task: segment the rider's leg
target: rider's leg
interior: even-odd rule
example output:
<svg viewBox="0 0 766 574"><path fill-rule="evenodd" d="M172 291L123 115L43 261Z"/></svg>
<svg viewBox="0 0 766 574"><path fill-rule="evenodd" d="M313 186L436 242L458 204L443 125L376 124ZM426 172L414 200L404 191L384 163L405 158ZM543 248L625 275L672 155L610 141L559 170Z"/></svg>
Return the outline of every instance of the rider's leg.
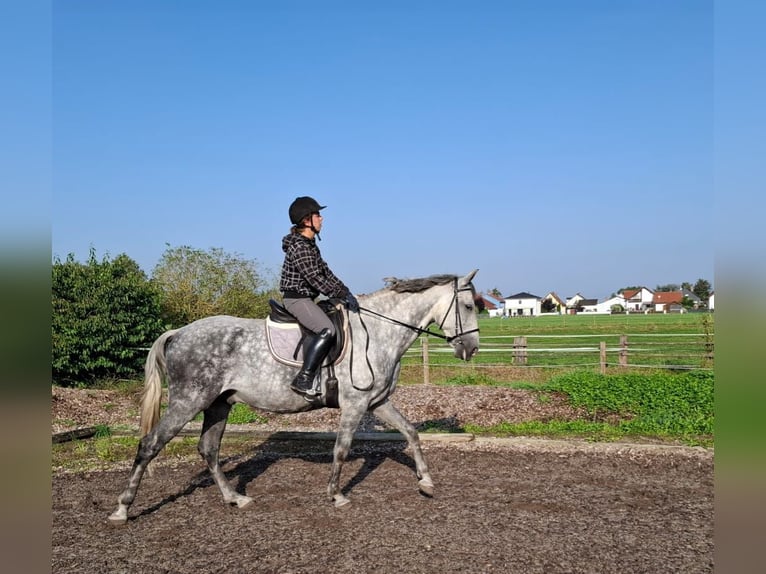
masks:
<svg viewBox="0 0 766 574"><path fill-rule="evenodd" d="M298 393L305 394L309 392L313 387L313 382L318 370L334 343L334 336L329 329L323 329L320 333L310 335L304 346L303 366L291 384L291 388Z"/></svg>
<svg viewBox="0 0 766 574"><path fill-rule="evenodd" d="M304 360L303 366L291 385L292 389L301 394L305 394L312 389L314 379L319 368L335 342L335 330L332 322L324 311L310 298L293 299L285 298L284 304L288 311L296 317L301 324L311 332L303 348Z"/></svg>

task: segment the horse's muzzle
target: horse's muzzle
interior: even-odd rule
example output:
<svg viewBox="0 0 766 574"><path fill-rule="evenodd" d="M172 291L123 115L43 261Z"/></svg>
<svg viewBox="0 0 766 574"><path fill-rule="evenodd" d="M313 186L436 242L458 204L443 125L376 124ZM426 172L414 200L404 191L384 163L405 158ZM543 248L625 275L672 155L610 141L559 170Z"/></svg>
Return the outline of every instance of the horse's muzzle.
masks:
<svg viewBox="0 0 766 574"><path fill-rule="evenodd" d="M466 345L461 342L454 347L454 355L455 357L465 361L470 361L478 352L478 346Z"/></svg>

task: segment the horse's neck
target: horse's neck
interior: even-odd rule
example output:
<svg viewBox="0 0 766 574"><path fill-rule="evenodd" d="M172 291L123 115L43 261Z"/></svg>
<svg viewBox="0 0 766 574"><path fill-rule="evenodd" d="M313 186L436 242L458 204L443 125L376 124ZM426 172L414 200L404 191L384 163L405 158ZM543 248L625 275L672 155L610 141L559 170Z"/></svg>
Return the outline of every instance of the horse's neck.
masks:
<svg viewBox="0 0 766 574"><path fill-rule="evenodd" d="M406 349L419 335L418 329L425 329L434 321L434 310L438 300L438 295L429 291L420 293L404 293L386 292L372 295L369 302L363 302L363 306L367 306L377 313L411 327L413 329L405 329L400 324L392 323L386 323L384 330L391 341L398 340Z"/></svg>

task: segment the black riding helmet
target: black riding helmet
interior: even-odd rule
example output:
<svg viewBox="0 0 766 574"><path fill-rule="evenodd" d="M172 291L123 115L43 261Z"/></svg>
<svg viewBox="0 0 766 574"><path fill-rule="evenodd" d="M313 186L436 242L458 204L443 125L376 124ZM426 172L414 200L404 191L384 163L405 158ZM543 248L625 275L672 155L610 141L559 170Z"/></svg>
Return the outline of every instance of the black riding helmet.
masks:
<svg viewBox="0 0 766 574"><path fill-rule="evenodd" d="M289 207L289 213L290 221L295 225L300 225L304 218L314 212L318 212L327 206L320 206L318 202L311 197L303 196L295 199Z"/></svg>

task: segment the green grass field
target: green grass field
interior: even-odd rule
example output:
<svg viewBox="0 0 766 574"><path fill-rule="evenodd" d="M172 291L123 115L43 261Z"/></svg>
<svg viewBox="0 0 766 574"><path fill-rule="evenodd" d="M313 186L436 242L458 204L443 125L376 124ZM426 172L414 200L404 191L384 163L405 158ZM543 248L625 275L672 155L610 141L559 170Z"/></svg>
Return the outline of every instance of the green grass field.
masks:
<svg viewBox="0 0 766 574"><path fill-rule="evenodd" d="M712 369L714 345L713 316L707 313L687 313L682 314L568 315L509 318L480 318L481 350L471 363L476 366L494 367L503 366L562 369L567 368L598 367L601 357L600 344L606 344L606 361L610 366L620 364L620 354L632 367ZM431 336L428 340L428 363L435 367L459 366L461 362L452 356L448 345ZM403 365L408 367L422 366L422 337L412 347L403 360ZM516 349L520 337L524 338L525 357L523 361Z"/></svg>
<svg viewBox="0 0 766 574"><path fill-rule="evenodd" d="M429 383L450 385L485 385L524 388L537 392L543 401L550 392L566 395L572 405L583 408L589 413L587 419L574 421L535 421L520 424L506 423L488 429L471 426L464 430L478 434L544 436L576 436L597 440L616 440L637 437L676 441L694 445L713 446L713 369L714 317L706 313L682 314L556 316L504 319L480 318L481 350L472 362L466 363L452 357L448 346L433 337L428 340ZM422 343L419 339L404 358L400 380L402 384L419 384L424 378ZM527 338L527 360L520 365L514 355L514 340L519 337ZM619 366L620 339L625 335L629 342L628 367ZM600 373L600 341L607 343L607 369Z"/></svg>
<svg viewBox="0 0 766 574"><path fill-rule="evenodd" d="M498 335L515 336L533 334L566 335L597 334L651 334L655 333L670 334L684 334L702 332L704 321L712 321L714 315L705 313L663 314L634 314L606 315L585 314L569 315L543 315L535 317L520 317L505 319L483 317L479 319L482 336Z"/></svg>

